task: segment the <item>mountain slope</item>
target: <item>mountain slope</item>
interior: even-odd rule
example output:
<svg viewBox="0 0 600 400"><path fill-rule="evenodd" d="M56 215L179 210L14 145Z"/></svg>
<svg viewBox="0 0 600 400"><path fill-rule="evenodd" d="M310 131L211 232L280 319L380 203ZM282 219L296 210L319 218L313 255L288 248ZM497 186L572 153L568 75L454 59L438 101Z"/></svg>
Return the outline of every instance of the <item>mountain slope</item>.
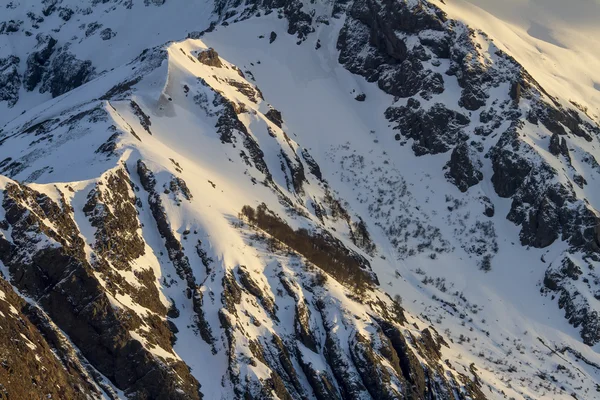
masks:
<svg viewBox="0 0 600 400"><path fill-rule="evenodd" d="M44 8L14 3L3 31L9 43L3 69L5 121L0 140L2 184L1 239L3 274L26 301L22 317L52 349L59 345L44 323L27 309L38 309L68 341L69 354L77 360L77 374L58 364L85 396L148 398L540 398L593 397L598 385L598 326L595 266L598 250L595 197L597 124L584 108L546 89L512 57L480 31L474 31L428 2L346 2L216 3L213 14L193 18L194 10L212 10L212 4L193 3L181 23L167 22L186 8L176 2L92 2L87 9L66 1L44 3ZM163 15L156 39L119 29L127 20L156 21ZM188 40L159 44L188 31ZM45 20L20 17L30 9ZM33 39L30 28L45 32ZM128 48L143 50L137 58Z"/></svg>

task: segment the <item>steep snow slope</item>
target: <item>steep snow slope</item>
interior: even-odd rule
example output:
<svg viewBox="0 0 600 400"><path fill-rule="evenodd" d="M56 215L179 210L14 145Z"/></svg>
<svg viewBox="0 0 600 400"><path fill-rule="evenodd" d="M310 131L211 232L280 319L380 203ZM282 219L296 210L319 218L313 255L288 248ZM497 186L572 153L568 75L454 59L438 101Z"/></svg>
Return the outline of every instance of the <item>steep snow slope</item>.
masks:
<svg viewBox="0 0 600 400"><path fill-rule="evenodd" d="M347 4L283 2L281 12L268 13L272 5L217 4L217 15L194 16L196 11L213 9L204 2L191 3L179 25L159 16L181 15L181 3L90 3L90 13L82 6L58 33L58 46L64 46L80 23L124 21L161 21L160 39L119 28L109 41L94 40L94 33L69 48L78 60L91 60L84 79L77 83L43 62L40 82L67 92L53 99L19 85L16 104L6 99L0 154L2 189L0 253L4 274L19 292L44 310L70 340L69 346L89 372L85 393L110 397L191 398L229 398L246 395L255 398L549 398L593 398L600 383L595 274L597 189L597 127L559 91L576 81L545 78L546 67L525 65L531 78L480 33L471 35L462 24L446 20L425 2L394 2L403 18L393 19L393 9L365 16L361 0ZM497 31L497 46L527 64L527 44ZM395 37L363 42L374 19L377 32L395 32ZM184 36L186 29L195 38L154 47L125 65L141 49ZM467 15L457 3L445 2L451 17ZM13 48L21 60L27 59L33 42ZM6 36L11 44L32 39L18 31ZM8 8L16 19L36 4ZM555 291L569 314L573 328L556 305ZM51 60L61 67L61 50L52 50ZM27 63L18 61L17 75L27 76ZM228 18L229 22L209 28L209 19ZM473 10L473 26L486 19ZM581 96L580 104L594 104L593 97ZM44 23L57 19L58 9Z"/></svg>
<svg viewBox="0 0 600 400"><path fill-rule="evenodd" d="M578 1L574 2L531 0L515 0L499 2L484 0L452 0L444 2L435 2L453 17L464 21L474 28L483 30L495 40L499 47L515 57L529 72L533 74L544 88L563 101L574 101L588 108L597 122L599 117L600 89L600 57L596 51L600 46L599 36L600 30L597 22L600 17L600 4L596 1Z"/></svg>
<svg viewBox="0 0 600 400"><path fill-rule="evenodd" d="M185 41L151 53L133 65L139 69L152 66L126 99L110 86L122 89L120 70L88 85L85 96L108 92L107 99L74 104L75 91L66 105L57 101L21 127L22 116L7 127L9 148L16 162L10 173L15 178L39 181L31 187L49 198L8 181L4 185L9 237L2 259L13 277L23 268L40 268L50 275L62 267L63 255L48 256L48 251L65 252L73 259L65 266L68 274L84 274L86 281L96 278L100 286L80 292L83 298L61 304L70 275L43 279L52 291L49 299L35 274L15 280L15 285L43 305L95 366L129 396L195 398L195 377L204 396L230 398L237 394L259 397L302 397L335 398L340 395L358 398L443 394L458 390L475 399L483 396L467 376L441 363L438 334L425 329L421 343L420 325L409 325L398 306L377 289L367 261L353 242L366 241L365 251L371 252L368 235L358 231L352 218L332 196L315 162L282 131L277 117L256 88L244 79L238 70L197 41ZM269 240L236 221L243 206L260 204L282 215L293 210L298 214L288 222L292 228L319 227L325 231L311 240L345 260L339 267L352 269L338 272L336 259L312 253L301 245L288 241L290 248ZM117 342L107 331L97 333L111 345L107 354L96 348L89 331L74 329L72 317L100 287L105 292L94 300L93 308L110 315L109 303L115 317L90 317L93 324L127 330ZM78 149L97 149L96 164L106 169L97 179L82 175L83 163L71 158L63 170L58 160L66 158L69 147L44 144L57 141L68 131L71 138L79 137ZM144 357L147 372L110 370L107 365L123 363L121 355ZM175 372L180 379L164 377L153 384L147 376ZM398 323L405 324L411 345L399 336ZM330 281L307 260L311 260L337 279ZM56 315L55 302L69 310L65 315ZM57 168L38 170L40 163L51 161ZM59 184L52 178L57 173L68 180ZM167 315L171 332L160 326ZM138 342L143 346L131 354L129 348ZM209 56L214 68L200 62ZM192 377L181 364L181 360L191 367ZM339 231L337 240L326 228ZM75 228L84 241L72 237ZM41 139L29 143L31 134ZM381 377L368 382L370 374ZM405 372L400 372L399 355Z"/></svg>
<svg viewBox="0 0 600 400"><path fill-rule="evenodd" d="M394 261L399 255L387 236L373 232L374 240L385 259L374 260L373 267L387 292L402 295L409 309L429 316L460 341L473 335L473 330L484 331L476 339L483 342L492 339L493 346L467 345L476 357L488 357L490 369L498 358L510 364L514 351L501 343L510 341L520 349L527 347L534 353L547 351L538 338L554 343L569 343L587 355L590 349L578 343L578 333L562 319L562 312L548 307L548 299L540 297L535 287L543 280L545 269L541 257L550 260L560 254L562 245L550 251L519 247L517 240L518 231L506 218L511 205L496 195L491 184L483 187L483 193L491 198L497 209L493 221L497 238L477 237L471 240L483 241L485 247L498 245L499 251L494 258L492 271L488 273L478 271L477 257L459 250L466 244L460 240L470 229L461 228L461 220L476 226L489 220L483 216L485 205L478 202L477 195L465 198L439 173L447 160L439 160L435 167L431 158L415 158L409 148L395 149L394 134L384 119L378 119L393 100L371 85L351 75L337 64L335 53L335 26L316 31L324 52L315 54L310 45L299 46L289 64L280 61L291 58L287 51L293 38L278 39L261 52L261 36L267 34L260 19L228 27L224 38L219 36L220 29L202 39L227 58L251 69L262 90L283 112L288 130L297 134L321 162L322 169L330 182L338 182L339 196L351 203L351 208L364 217L372 215L371 224L385 227L395 215L408 214L422 226L433 225L456 251L433 260L427 252L423 256ZM368 193L377 193L378 197L392 202L398 211L380 217L373 211L372 199ZM424 299L423 295L437 297L454 305L439 308ZM535 398L541 397L544 391L532 383L529 395ZM367 102L358 104L354 99L355 93L367 93ZM438 280L441 291L421 283L430 279ZM418 248L421 241L428 242L417 237L407 247ZM246 34L244 24L250 25L255 29L252 35ZM451 204L455 215L444 215ZM499 384L498 377L489 376L492 383ZM512 363L523 363L518 354ZM470 320L463 328L461 319ZM494 328L487 328L492 320ZM545 359L542 365L553 361Z"/></svg>
<svg viewBox="0 0 600 400"><path fill-rule="evenodd" d="M212 2L179 0L163 1L87 1L69 0L53 1L20 0L7 2L2 8L2 22L0 38L0 59L11 56L18 57L18 69L25 83L12 95L3 96L5 88L0 93L0 98L9 101L0 103L0 125L34 105L38 105L56 95L52 90L52 82L56 82L54 89L58 95L74 87L100 74L127 63L146 49L163 44L168 41L184 38L187 33L200 27L207 27L213 16L213 6ZM25 99L12 107L7 107L15 95ZM48 48L49 36L57 42L51 46L51 51L42 51ZM26 80L31 75L38 76L29 85ZM33 52L38 52L36 63L31 60ZM61 76L63 87L52 77ZM0 62L5 75L11 69L4 69L4 63ZM89 66L82 66L81 62L89 62ZM66 55L74 55L73 60Z"/></svg>

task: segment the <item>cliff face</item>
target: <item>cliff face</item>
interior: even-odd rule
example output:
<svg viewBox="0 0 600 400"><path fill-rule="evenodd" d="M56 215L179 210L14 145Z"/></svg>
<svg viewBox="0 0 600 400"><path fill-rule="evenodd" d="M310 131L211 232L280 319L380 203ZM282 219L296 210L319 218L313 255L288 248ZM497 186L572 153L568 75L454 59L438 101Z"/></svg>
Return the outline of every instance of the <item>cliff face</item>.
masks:
<svg viewBox="0 0 600 400"><path fill-rule="evenodd" d="M0 60L0 103L8 113L0 135L0 329L10 333L0 340L0 392L9 397L174 399L225 398L264 399L462 399L594 396L598 360L584 351L600 341L596 268L600 243L593 185L599 171L595 156L600 127L581 107L549 94L521 64L485 34L451 18L436 4L424 1L358 0L329 2L221 2L190 5L188 11L211 10L208 16L193 18L182 15L184 7L169 1L45 2L29 11L15 2L7 7L10 18L0 24L0 36L25 44ZM161 38L138 38L123 21L161 21L153 29ZM142 52L124 56L128 45ZM540 309L552 316L552 323L541 317Z"/></svg>

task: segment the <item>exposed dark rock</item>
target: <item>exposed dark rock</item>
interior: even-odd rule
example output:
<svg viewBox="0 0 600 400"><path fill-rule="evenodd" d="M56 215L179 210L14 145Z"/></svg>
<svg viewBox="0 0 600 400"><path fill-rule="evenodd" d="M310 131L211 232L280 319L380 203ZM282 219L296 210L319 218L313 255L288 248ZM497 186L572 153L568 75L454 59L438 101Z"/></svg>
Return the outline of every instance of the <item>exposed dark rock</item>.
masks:
<svg viewBox="0 0 600 400"><path fill-rule="evenodd" d="M558 104L553 103L552 105L542 102L534 103L534 108L530 111L529 117L530 121L539 121L549 130L554 134L561 136L566 136L569 132L584 139L589 142L593 140L590 132L597 136L600 134L600 128L583 121L577 111L573 110L566 110ZM545 92L534 80L532 84L539 92Z"/></svg>
<svg viewBox="0 0 600 400"><path fill-rule="evenodd" d="M461 192L466 192L470 187L479 183L483 178L483 173L480 171L483 166L476 153L466 142L462 142L456 146L452 152L450 160L444 168L447 169L446 178L451 182L456 185Z"/></svg>
<svg viewBox="0 0 600 400"><path fill-rule="evenodd" d="M256 103L263 99L263 95L258 88L245 82L240 81L231 79L227 79L227 83L231 86L236 87L237 91L245 95L249 99L253 102Z"/></svg>
<svg viewBox="0 0 600 400"><path fill-rule="evenodd" d="M307 164L312 175L316 177L319 181L323 181L323 178L322 173L319 166L313 158L308 152L307 149L302 149L302 157Z"/></svg>
<svg viewBox="0 0 600 400"><path fill-rule="evenodd" d="M452 63L448 74L455 75L462 89L459 105L469 110L474 111L485 105L488 97L485 88L494 80L494 76L486 65L480 59L478 50L473 40L474 32L467 28L457 35L454 39L457 45L452 47L450 56Z"/></svg>
<svg viewBox="0 0 600 400"><path fill-rule="evenodd" d="M600 248L600 236L597 227L600 221L594 212L587 207L583 202L576 200L572 191L558 183L550 186L541 192L534 182L530 182L513 202L509 219L517 223L522 223L522 228L520 236L522 244L542 248L548 246L560 237L563 240L567 241L573 246L597 252ZM530 205L529 211L525 214L518 208L523 208L522 201ZM529 196L539 196L533 199Z"/></svg>
<svg viewBox="0 0 600 400"><path fill-rule="evenodd" d="M296 154L294 160L290 159L290 157L283 150L279 152L282 159L282 167L283 171L286 175L286 180L290 180L288 177L288 170L291 174L291 183L295 193L300 195L304 194L303 186L306 181L304 167L298 156Z"/></svg>
<svg viewBox="0 0 600 400"><path fill-rule="evenodd" d="M416 100L410 99L406 106L388 108L385 113L387 119L397 123L394 129L400 130L402 136L414 140L412 148L416 155L434 154L446 152L453 146L467 138L463 130L464 127L469 124L470 120L464 115L446 108L443 104L439 103L434 104L430 109L426 111L420 108L420 103Z"/></svg>
<svg viewBox="0 0 600 400"><path fill-rule="evenodd" d="M179 196L183 196L186 200L191 201L193 197L185 181L181 178L173 176L172 180L169 183L169 189L172 194L177 198Z"/></svg>
<svg viewBox="0 0 600 400"><path fill-rule="evenodd" d="M543 282L546 290L551 292L555 292L559 294L558 304L561 309L564 309L566 319L576 328L581 327L580 332L582 339L587 345L592 346L600 342L600 317L594 307L580 292L580 290L575 282L579 280L582 275L586 276L578 262L574 261L568 254L562 260L552 263L546 272Z"/></svg>
<svg viewBox="0 0 600 400"><path fill-rule="evenodd" d="M100 32L100 36L102 40L109 40L116 36L116 33L110 28L105 28Z"/></svg>
<svg viewBox="0 0 600 400"><path fill-rule="evenodd" d="M522 244L538 247L546 247L560 237L569 242L572 246L581 247L594 251L600 247L596 227L598 223L594 212L575 196L572 188L555 181L556 171L541 159L529 145L519 139L519 122L504 133L497 143L490 151L489 155L492 161L493 172L492 182L497 193L502 197L513 197L511 210L507 218L517 224L523 225L520 235Z"/></svg>
<svg viewBox="0 0 600 400"><path fill-rule="evenodd" d="M568 161L570 164L571 159L568 147L565 138L561 138L556 132L551 137L550 141L549 150L552 154L556 156L563 155Z"/></svg>
<svg viewBox="0 0 600 400"><path fill-rule="evenodd" d="M55 49L55 46L57 42L53 37L40 35L37 37L39 50L31 53L27 60L27 68L24 77L24 86L28 91L32 91L41 81L43 76L46 71L49 64L49 60Z"/></svg>
<svg viewBox="0 0 600 400"><path fill-rule="evenodd" d="M198 54L197 59L202 63L209 66L219 68L224 67L217 53L212 47L207 50L203 51Z"/></svg>
<svg viewBox="0 0 600 400"><path fill-rule="evenodd" d="M167 316L170 318L175 319L179 317L180 313L175 303L176 302L171 301L171 304L167 312Z"/></svg>
<svg viewBox="0 0 600 400"><path fill-rule="evenodd" d="M2 360L0 364L0 396L9 399L50 398L61 399L85 399L89 397L99 397L101 393L91 378L78 362L67 358L57 357L58 351L51 340L47 340L37 326L41 321L31 320L27 314L28 304L15 293L12 288L4 279L0 277L0 290L3 295L0 301L0 311L2 315L0 326L3 333L0 337L0 352Z"/></svg>
<svg viewBox="0 0 600 400"><path fill-rule="evenodd" d="M242 293L240 288L237 282L231 273L225 273L222 282L223 286L222 301L225 307L229 313L234 314L236 313L236 304L240 304L241 300Z"/></svg>
<svg viewBox="0 0 600 400"><path fill-rule="evenodd" d="M199 398L198 384L190 374L187 367L179 362L164 362L157 359L128 333L140 326L141 321L128 311L114 309L86 260L83 241L79 235L77 226L69 215L70 210L65 204L61 207L46 196L21 185L11 184L5 189L3 205L8 223L12 226L10 243L0 237L0 259L8 268L11 274L11 281L22 291L40 304L52 319L68 336L90 362L119 388L132 396L157 398L163 396L178 399ZM49 220L54 228L49 228L42 220ZM59 246L52 246L50 240L54 240Z"/></svg>
<svg viewBox="0 0 600 400"><path fill-rule="evenodd" d="M310 324L310 310L304 302L297 302L294 319L294 325L296 334L299 340L308 348L317 354L319 351L318 342L314 336Z"/></svg>
<svg viewBox="0 0 600 400"><path fill-rule="evenodd" d="M331 327L326 326L327 338L325 342L324 350L327 361L332 370L343 399L349 399L362 398L370 395L369 394L359 375L353 366L353 362L346 354L340 344L331 330Z"/></svg>
<svg viewBox="0 0 600 400"><path fill-rule="evenodd" d="M334 378L326 371L313 369L312 364L303 360L299 353L298 359L304 373L312 389L317 400L340 400L341 398L339 393L334 385Z"/></svg>
<svg viewBox="0 0 600 400"><path fill-rule="evenodd" d="M277 306L276 305L271 297L266 295L263 291L258 285L252 278L250 274L244 266L238 266L238 274L242 285L248 292L254 296L260 301L264 308L274 321L279 321L276 315Z"/></svg>
<svg viewBox="0 0 600 400"><path fill-rule="evenodd" d="M483 196L481 199L483 203L485 208L484 211L484 215L491 218L495 215L495 209L494 205L491 201L487 196Z"/></svg>
<svg viewBox="0 0 600 400"><path fill-rule="evenodd" d="M151 124L151 120L150 118L141 108L135 101L131 100L130 105L134 113L138 118L141 126L151 135L152 135L152 133L150 129Z"/></svg>
<svg viewBox="0 0 600 400"><path fill-rule="evenodd" d="M117 144L117 139L122 135L118 132L117 132L113 134L112 134L107 141L100 146L95 152L96 153L102 153L108 155L106 156L111 156L116 155L115 150L116 152Z"/></svg>
<svg viewBox="0 0 600 400"><path fill-rule="evenodd" d="M107 177L105 185L98 186L89 193L87 202L83 209L91 224L97 229L95 234L96 242L94 246L98 255L111 261L112 265L118 269L126 270L131 268L130 263L143 255L145 250L144 240L138 235L137 231L140 225L135 204L135 198L130 195L130 188L129 177L123 169L119 169L116 173Z"/></svg>
<svg viewBox="0 0 600 400"><path fill-rule="evenodd" d="M129 80L124 81L114 86L106 93L99 99L104 100L109 100L118 99L122 96L126 94L131 90L133 86L137 84L141 80L140 76Z"/></svg>
<svg viewBox="0 0 600 400"><path fill-rule="evenodd" d="M74 13L74 12L72 9L64 7L61 7L59 13L59 17L65 22L70 20Z"/></svg>
<svg viewBox="0 0 600 400"><path fill-rule="evenodd" d="M404 337L398 327L387 321L382 320L378 322L384 334L390 342L398 358L398 364L403 377L410 385L410 389L414 397L426 396L430 389L427 384L424 368L419 368L420 363L415 355L409 348Z"/></svg>
<svg viewBox="0 0 600 400"><path fill-rule="evenodd" d="M188 298L192 300L192 304L195 314L195 322L201 336L209 345L213 346L214 340L210 326L206 320L203 308L203 296L202 292L197 284L188 258L183 251L183 247L173 233L160 196L156 190L156 180L152 171L150 171L142 160L138 160L137 165L137 172L143 188L148 194L148 202L159 232L164 241L169 258L175 269L179 277L186 283L187 287Z"/></svg>
<svg viewBox="0 0 600 400"><path fill-rule="evenodd" d="M586 184L587 186L587 180L582 176L578 174L575 174L573 177L573 182L583 189Z"/></svg>
<svg viewBox="0 0 600 400"><path fill-rule="evenodd" d="M273 108L270 108L268 112L264 114L268 119L280 128L282 128L283 122L283 118L281 112Z"/></svg>
<svg viewBox="0 0 600 400"><path fill-rule="evenodd" d="M85 36L88 37L96 33L98 29L102 28L102 24L96 22L92 22L87 25L85 32Z"/></svg>
<svg viewBox="0 0 600 400"><path fill-rule="evenodd" d="M91 79L94 74L95 70L90 61L83 61L76 58L65 46L58 51L52 58L49 65L45 71L41 81L40 93L50 92L54 98L67 92L80 86Z"/></svg>
<svg viewBox="0 0 600 400"><path fill-rule="evenodd" d="M272 176L266 163L264 159L264 153L256 141L252 136L248 135L244 139L243 143L245 148L249 151L250 157L254 164L255 168L265 176L265 180L268 182L272 181Z"/></svg>
<svg viewBox="0 0 600 400"><path fill-rule="evenodd" d="M249 133L245 125L241 122L236 113L234 104L220 95L216 95L215 102L218 105L222 105L223 109L220 113L216 124L217 132L222 143L233 143L236 131L240 133L245 137L249 136Z"/></svg>
<svg viewBox="0 0 600 400"><path fill-rule="evenodd" d="M19 58L15 56L9 56L5 58L0 58L0 101L6 101L9 107L13 107L19 99L19 89L21 85L21 76L18 71L18 67L20 62Z"/></svg>
<svg viewBox="0 0 600 400"><path fill-rule="evenodd" d="M502 197L510 197L515 194L518 188L522 185L532 168L531 162L521 155L519 151L523 145L519 139L519 135L516 125L505 132L494 147L490 152L490 156L494 173L491 179L497 194Z"/></svg>
<svg viewBox="0 0 600 400"><path fill-rule="evenodd" d="M350 346L351 355L354 364L357 368L364 384L372 398L386 400L398 399L403 397L397 388L405 387L399 381L395 371L388 369L382 361L382 359L372 348L372 343L360 334L356 334Z"/></svg>
<svg viewBox="0 0 600 400"><path fill-rule="evenodd" d="M10 20L8 21L4 21L0 23L0 35L9 34L13 33L18 32L23 24L23 20Z"/></svg>
<svg viewBox="0 0 600 400"><path fill-rule="evenodd" d="M439 9L424 3L413 6L402 2L366 0L359 0L351 4L346 22L339 35L337 46L340 51L339 61L350 71L364 76L371 82L377 81L380 88L390 94L402 97L412 96L422 91L425 98L432 93L441 93L444 89L443 79L441 75L423 67L421 60L430 58L423 47L408 48L404 40L400 38L399 33L411 35L423 30L443 31L445 17Z"/></svg>

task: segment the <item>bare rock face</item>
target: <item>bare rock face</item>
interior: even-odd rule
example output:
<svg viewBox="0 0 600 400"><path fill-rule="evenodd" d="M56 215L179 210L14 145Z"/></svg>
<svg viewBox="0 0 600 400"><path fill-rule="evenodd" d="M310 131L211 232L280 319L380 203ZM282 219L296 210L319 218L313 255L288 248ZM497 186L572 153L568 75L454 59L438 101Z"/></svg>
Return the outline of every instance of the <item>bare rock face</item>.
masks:
<svg viewBox="0 0 600 400"><path fill-rule="evenodd" d="M218 53L213 49L211 48L198 54L198 61L199 61L204 64L212 67L221 68L223 65L219 58Z"/></svg>
<svg viewBox="0 0 600 400"><path fill-rule="evenodd" d="M9 107L14 106L19 99L19 87L20 87L22 78L18 71L19 58L15 56L8 56L10 57L0 58L0 101L6 101Z"/></svg>
<svg viewBox="0 0 600 400"><path fill-rule="evenodd" d="M360 0L352 3L348 10L348 17L338 39L337 46L340 51L339 61L350 71L364 76L371 82L378 82L379 87L390 94L402 97L410 97L420 92L441 93L444 89L443 79L441 75L424 68L421 61L428 57L421 47L408 48L404 40L399 37L397 33L415 34L422 30L442 31L445 18L442 12L421 3L412 9L403 2L368 0Z"/></svg>
<svg viewBox="0 0 600 400"><path fill-rule="evenodd" d="M3 207L6 213L6 220L11 227L11 243L1 237L2 246L1 261L9 268L12 283L24 293L39 303L52 319L70 338L94 367L121 389L134 396L181 398L198 398L198 383L176 363L170 366L154 358L129 332L141 323L134 315L114 309L86 259L81 238L76 225L69 215L70 210L66 204L60 206L46 196L19 184L10 184L4 192ZM55 229L49 229L43 220L51 221ZM186 376L187 381L175 376L175 368L179 376Z"/></svg>
<svg viewBox="0 0 600 400"><path fill-rule="evenodd" d="M517 123L503 134L495 146L490 152L494 173L492 177L492 183L497 194L502 197L510 197L514 195L532 169L532 163L518 152L523 145L518 139Z"/></svg>
<svg viewBox="0 0 600 400"><path fill-rule="evenodd" d="M558 299L559 307L564 310L565 317L574 327L579 328L583 342L591 346L597 343L600 332L600 316L591 303L590 299L586 298L577 287L583 281L584 284L590 285L590 266L599 259L594 255L587 256L582 259L568 255L563 258L556 260L547 270L543 281L544 287L542 291L546 293L550 293L558 295Z"/></svg>
<svg viewBox="0 0 600 400"><path fill-rule="evenodd" d="M50 58L54 52L57 41L50 36L37 36L39 50L32 53L27 60L27 68L24 77L24 86L28 91L32 91L41 81L48 68Z"/></svg>
<svg viewBox="0 0 600 400"><path fill-rule="evenodd" d="M418 100L410 99L406 106L396 108L392 106L386 110L386 117L391 120L397 122L395 129L399 130L403 136L413 140L413 149L416 155L434 154L446 152L454 146L467 138L462 128L470 123L469 118L462 114L448 109L441 103L436 103L428 110L423 110Z"/></svg>
<svg viewBox="0 0 600 400"><path fill-rule="evenodd" d="M553 155L557 156L562 155L570 162L571 160L568 147L565 138L560 138L558 134L554 133L551 137L550 141L549 150Z"/></svg>
<svg viewBox="0 0 600 400"><path fill-rule="evenodd" d="M0 335L0 396L7 398L32 398L85 399L89 396L98 397L102 394L99 388L78 361L68 358L67 354L58 352L50 336L58 333L46 328L35 316L36 311L14 292L10 284L0 277L0 312L2 316L2 335ZM40 323L40 329L36 324Z"/></svg>
<svg viewBox="0 0 600 400"><path fill-rule="evenodd" d="M475 150L471 148L465 141L455 147L452 152L450 160L445 168L447 169L446 178L457 186L461 192L465 192L471 187L483 180L483 175L481 171L482 165Z"/></svg>
<svg viewBox="0 0 600 400"><path fill-rule="evenodd" d="M64 47L58 50L56 56L52 58L48 67L43 76L41 81L40 92L50 92L54 98L80 86L91 79L94 74L95 70L90 61L83 61L78 59Z"/></svg>
<svg viewBox="0 0 600 400"><path fill-rule="evenodd" d="M492 180L497 193L504 197L512 197L513 201L508 219L523 227L520 236L523 244L539 247L547 247L560 237L576 247L581 247L594 251L599 246L595 227L597 218L592 210L583 202L577 198L572 188L553 180L557 173L552 167L536 158L527 157L522 154L531 153L528 145L519 141L517 131L513 128L505 133L490 152L494 173ZM559 151L563 147L559 145Z"/></svg>

